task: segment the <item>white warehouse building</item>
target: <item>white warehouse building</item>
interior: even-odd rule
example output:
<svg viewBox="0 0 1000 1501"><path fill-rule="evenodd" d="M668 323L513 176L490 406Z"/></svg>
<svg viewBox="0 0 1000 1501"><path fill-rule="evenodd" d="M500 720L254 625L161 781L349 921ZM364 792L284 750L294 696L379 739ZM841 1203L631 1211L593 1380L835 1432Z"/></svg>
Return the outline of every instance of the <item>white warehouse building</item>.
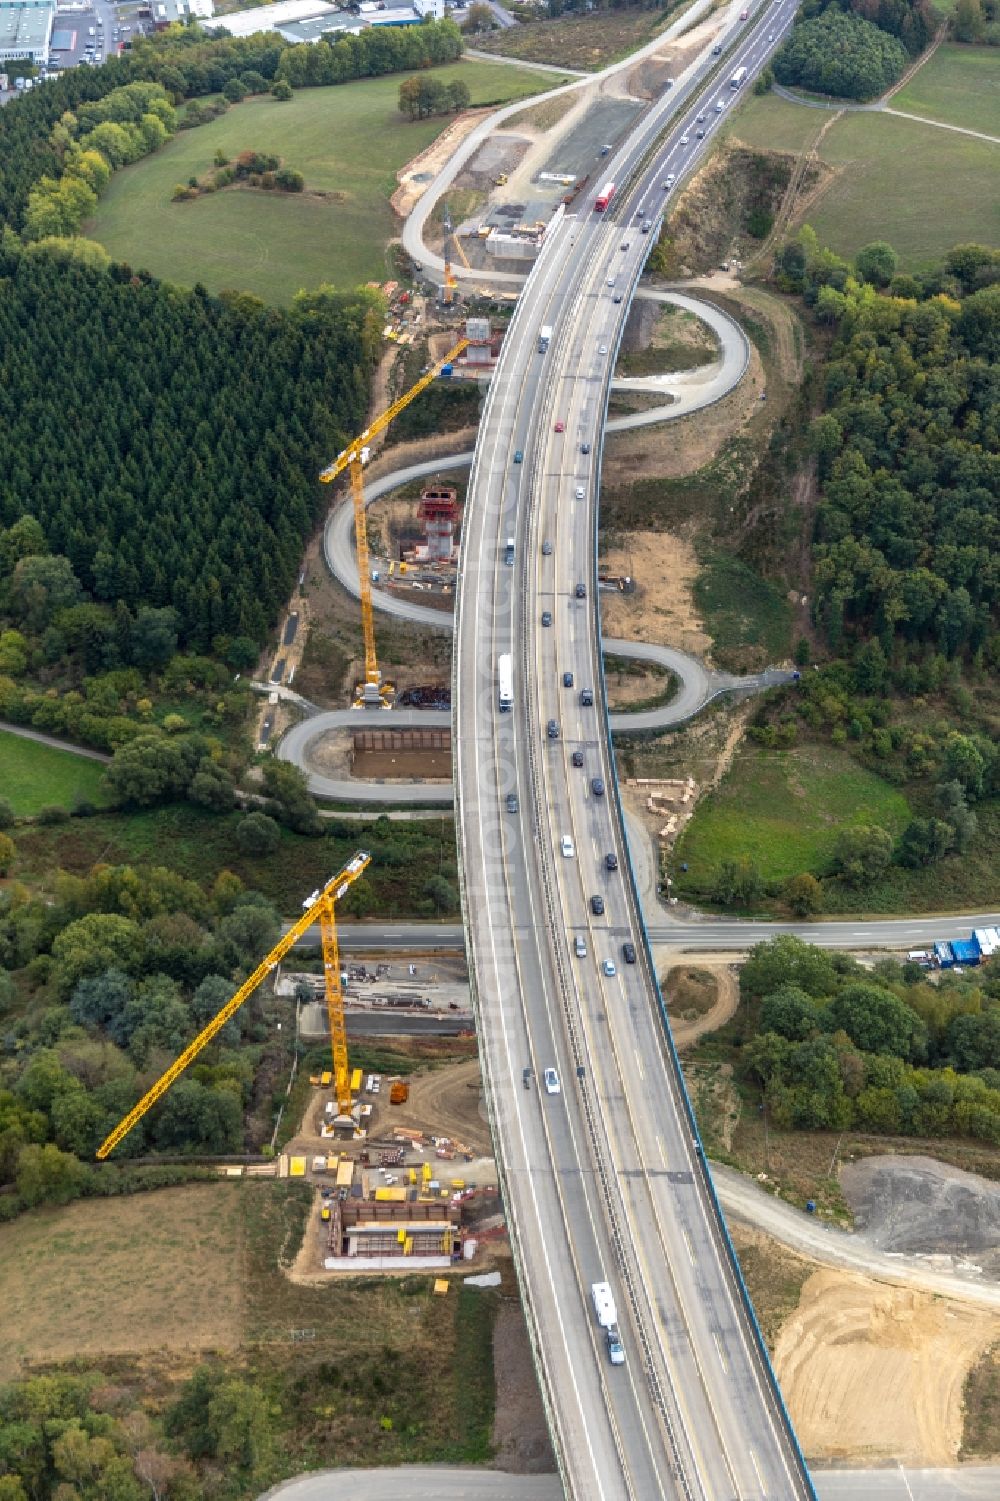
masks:
<svg viewBox="0 0 1000 1501"><path fill-rule="evenodd" d="M446 0L389 0L381 7L372 0L362 0L358 15L340 10L325 0L274 0L274 2L215 18L215 24L237 37L247 37L257 32L275 30L290 42L315 42L327 31L360 31L371 25L405 25L404 17L414 23L425 16L435 20L443 19L446 13Z"/></svg>
<svg viewBox="0 0 1000 1501"><path fill-rule="evenodd" d="M0 0L0 61L13 61L20 58L29 58L37 64L47 63L57 0Z"/></svg>

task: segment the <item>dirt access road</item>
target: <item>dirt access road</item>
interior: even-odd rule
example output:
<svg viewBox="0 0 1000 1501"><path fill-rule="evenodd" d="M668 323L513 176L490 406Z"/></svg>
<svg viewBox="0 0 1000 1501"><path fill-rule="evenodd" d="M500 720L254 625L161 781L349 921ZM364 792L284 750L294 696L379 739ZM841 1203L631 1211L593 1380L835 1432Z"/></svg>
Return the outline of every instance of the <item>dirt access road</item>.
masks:
<svg viewBox="0 0 1000 1501"><path fill-rule="evenodd" d="M488 1127L481 1109L482 1089L478 1058L420 1072L409 1079L410 1093L407 1103L392 1108L386 1120L390 1124L462 1141L471 1151L480 1156L491 1155L492 1149Z"/></svg>

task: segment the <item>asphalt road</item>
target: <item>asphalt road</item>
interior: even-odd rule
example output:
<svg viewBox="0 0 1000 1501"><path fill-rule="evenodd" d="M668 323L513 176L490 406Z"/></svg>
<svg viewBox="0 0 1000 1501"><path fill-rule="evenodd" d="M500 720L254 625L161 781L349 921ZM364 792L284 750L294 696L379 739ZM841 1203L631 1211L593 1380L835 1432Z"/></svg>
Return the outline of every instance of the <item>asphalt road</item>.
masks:
<svg viewBox="0 0 1000 1501"><path fill-rule="evenodd" d="M704 918L657 918L647 921L647 932L653 946L669 946L683 952L741 952L780 933L789 933L820 947L844 950L901 950L911 947L926 947L935 940L967 936L973 927L1000 926L1000 912L908 918L878 918L796 923ZM356 950L402 952L432 948L455 949L465 948L465 929L461 923L382 922L375 924L345 922L337 926L342 946ZM318 927L305 941L319 943Z"/></svg>
<svg viewBox="0 0 1000 1501"><path fill-rule="evenodd" d="M681 723L697 714L708 702L726 692L752 693L793 679L794 674L777 668L745 677L708 670L698 659L670 647L606 638L603 649L619 656L651 662L676 674L680 687L670 702L647 710L610 715L611 729L619 733L658 731ZM719 339L720 358L705 372L690 372L668 379L674 398L669 406L612 421L606 429L635 427L677 417L712 404L734 388L746 373L750 347L740 326L720 309L678 293L656 293L655 300L670 302L703 318ZM413 783L382 783L325 775L310 766L309 745L330 730L359 726L362 717L357 710L316 713L287 732L278 748L279 757L297 764L306 772L313 795L347 801L417 805L448 804L452 801L451 788ZM331 573L356 598L359 594L357 562L353 544L353 506L346 500L331 509L324 532L324 556ZM366 505L408 482L472 463L472 454L462 453L416 464L380 476L366 485ZM374 589L373 605L396 618L447 631L455 628L452 615L396 593ZM435 727L434 711L421 711L415 718L406 711L393 711L393 727ZM685 377L700 377L685 385ZM383 722L376 712L372 723Z"/></svg>
<svg viewBox="0 0 1000 1501"><path fill-rule="evenodd" d="M294 763L305 772L312 795L345 802L360 801L371 807L381 803L417 806L450 806L453 801L452 783L406 782L382 782L348 776L334 777L314 769L309 749L317 739L333 731L374 727L399 729L451 727L451 711L393 709L390 716L385 710L319 710L290 727L275 750L279 758ZM608 638L603 641L604 649L619 656L652 662L676 672L680 687L669 703L649 710L609 715L611 730L617 733L651 731L678 724L698 713L710 700L726 692L751 693L792 679L792 673L777 668L745 678L708 670L694 658L671 648Z"/></svg>
<svg viewBox="0 0 1000 1501"><path fill-rule="evenodd" d="M329 1470L301 1477L270 1490L260 1501L339 1501L345 1496L363 1497L365 1501L488 1501L562 1501L563 1491L556 1475L509 1475L497 1471L421 1466L367 1470ZM862 1470L812 1471L819 1501L995 1501L1000 1492L1000 1466L967 1467L950 1470Z"/></svg>
<svg viewBox="0 0 1000 1501"><path fill-rule="evenodd" d="M526 102L522 99L493 113L475 127L417 202L404 224L402 234L402 244L416 265L426 268L440 281L444 278L444 259L424 245L424 230L433 209L486 139L504 122L524 109ZM580 93L584 107L596 98L603 82L620 72L632 68L645 57L660 50L673 39L692 27L712 10L714 0L696 0L678 19L642 48L597 74L585 75L562 87L534 97L533 103L571 93ZM511 272L472 270L456 265L452 269L457 279L509 288L523 283L521 274ZM738 29L738 4L732 3L721 25L728 37ZM610 170L620 158L614 157L604 163Z"/></svg>
<svg viewBox="0 0 1000 1501"><path fill-rule="evenodd" d="M943 1269L941 1256L927 1257L911 1254L890 1254L873 1245L864 1233L845 1232L773 1196L748 1177L718 1162L711 1169L720 1201L728 1217L756 1226L781 1243L827 1265L843 1268L938 1296L969 1302L994 1311L1000 1310L1000 1284L981 1277L959 1265L952 1270Z"/></svg>
<svg viewBox="0 0 1000 1501"><path fill-rule="evenodd" d="M812 1491L745 1300L662 1020L615 792L609 728L600 706L586 708L562 678L571 669L577 684L601 680L600 648L594 618L596 501L600 448L613 353L647 247L637 221L659 219L668 171L680 177L694 152L675 127L648 167L638 168L669 109L692 110L685 83L654 107L606 172L619 183L639 168L641 184L605 218L583 201L577 217L552 230L519 302L484 410L467 499L457 601L453 703L460 869L485 1087L528 1323L565 1490L571 1496L744 1498L810 1496ZM597 1338L588 1290L597 1279L613 1285L627 1356L625 1368L612 1370ZM748 30L726 67L758 67L766 57L765 27L791 23L787 0ZM500 713L496 699L496 658L508 650L514 657L514 713ZM518 1073L556 1070L552 1090L523 1089ZM555 328L548 353L536 351L540 325ZM503 566L503 540L516 538L516 567ZM635 938L640 962L623 964L621 944ZM518 814L507 814L503 797L518 792ZM590 580L589 598L576 598L578 580ZM545 608L554 614L551 630L539 626ZM541 538L553 540L552 556L541 554ZM594 775L611 791L596 794ZM609 850L619 869L604 869Z"/></svg>

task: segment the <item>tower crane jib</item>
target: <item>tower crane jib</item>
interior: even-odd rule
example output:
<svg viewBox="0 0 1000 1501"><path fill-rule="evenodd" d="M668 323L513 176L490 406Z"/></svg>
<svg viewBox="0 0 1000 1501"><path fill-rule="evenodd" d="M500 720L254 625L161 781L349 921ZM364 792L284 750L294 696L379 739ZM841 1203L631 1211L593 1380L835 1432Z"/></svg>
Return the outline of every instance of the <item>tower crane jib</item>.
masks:
<svg viewBox="0 0 1000 1501"><path fill-rule="evenodd" d="M336 904L365 871L371 860L369 852L359 851L347 864L304 904L304 911L234 994L114 1129L97 1150L97 1159L104 1160L219 1032L309 928L318 922L321 929L324 959L324 984L330 1029L338 1108L341 1114L348 1114L351 1107L345 1021L335 916Z"/></svg>

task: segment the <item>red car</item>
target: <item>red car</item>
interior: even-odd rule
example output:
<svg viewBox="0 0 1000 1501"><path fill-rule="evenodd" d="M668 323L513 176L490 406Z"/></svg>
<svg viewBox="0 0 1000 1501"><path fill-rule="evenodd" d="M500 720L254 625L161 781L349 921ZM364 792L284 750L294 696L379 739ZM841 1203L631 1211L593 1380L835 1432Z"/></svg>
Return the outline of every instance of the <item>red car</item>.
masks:
<svg viewBox="0 0 1000 1501"><path fill-rule="evenodd" d="M563 433L565 430L565 424L562 420L558 420L555 424L555 428L554 429L556 433Z"/></svg>

